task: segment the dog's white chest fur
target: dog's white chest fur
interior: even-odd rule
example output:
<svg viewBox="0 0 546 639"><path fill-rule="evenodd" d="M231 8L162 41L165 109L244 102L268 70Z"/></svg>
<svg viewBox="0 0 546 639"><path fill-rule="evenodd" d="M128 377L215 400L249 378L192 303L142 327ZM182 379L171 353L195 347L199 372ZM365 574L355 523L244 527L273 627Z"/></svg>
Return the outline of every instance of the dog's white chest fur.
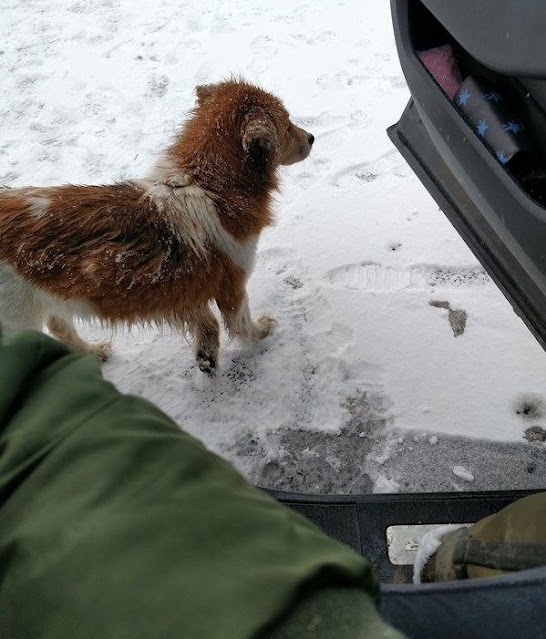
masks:
<svg viewBox="0 0 546 639"><path fill-rule="evenodd" d="M258 239L258 235L253 235L242 241L238 241L225 229L219 219L213 202L202 188L190 182L188 176L182 175L160 182L153 179L134 181L136 185L144 191L144 197L148 197L170 221L173 232L184 242L190 246L198 253L204 253L207 246L213 246L226 255L231 261L248 274L252 271L255 262Z"/></svg>

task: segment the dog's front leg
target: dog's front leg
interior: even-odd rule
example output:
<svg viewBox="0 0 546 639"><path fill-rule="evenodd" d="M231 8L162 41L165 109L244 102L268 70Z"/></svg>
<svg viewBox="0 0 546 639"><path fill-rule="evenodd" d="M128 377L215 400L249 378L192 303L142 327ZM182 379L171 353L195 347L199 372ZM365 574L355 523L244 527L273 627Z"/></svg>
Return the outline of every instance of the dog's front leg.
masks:
<svg viewBox="0 0 546 639"><path fill-rule="evenodd" d="M225 323L226 329L232 337L237 337L245 341L255 341L260 340L268 336L276 325L276 320L268 315L261 315L255 321L252 319L249 307L248 296L243 286L233 294L233 289L231 289L231 295L219 295L216 301Z"/></svg>

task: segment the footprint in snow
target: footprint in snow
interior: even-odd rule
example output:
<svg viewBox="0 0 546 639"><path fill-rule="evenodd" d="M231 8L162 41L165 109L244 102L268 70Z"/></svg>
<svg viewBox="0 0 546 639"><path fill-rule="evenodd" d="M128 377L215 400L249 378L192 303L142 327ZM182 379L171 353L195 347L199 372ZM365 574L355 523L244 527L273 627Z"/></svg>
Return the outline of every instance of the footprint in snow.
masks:
<svg viewBox="0 0 546 639"><path fill-rule="evenodd" d="M251 43L250 47L252 56L249 67L252 75L256 75L258 76L268 70L277 53L277 49L272 37L265 35L257 38Z"/></svg>
<svg viewBox="0 0 546 639"><path fill-rule="evenodd" d="M491 281L482 267L459 267L415 265L406 269L399 269L372 262L363 262L337 267L327 272L325 280L335 286L365 292L375 293L405 290L428 290L435 287L440 288L459 288L482 287L488 285Z"/></svg>
<svg viewBox="0 0 546 639"><path fill-rule="evenodd" d="M406 163L396 150L389 151L372 161L351 165L334 174L330 179L330 183L334 186L339 187L350 187L361 186L365 184L388 175L395 175L396 177L405 178L410 176L410 170Z"/></svg>

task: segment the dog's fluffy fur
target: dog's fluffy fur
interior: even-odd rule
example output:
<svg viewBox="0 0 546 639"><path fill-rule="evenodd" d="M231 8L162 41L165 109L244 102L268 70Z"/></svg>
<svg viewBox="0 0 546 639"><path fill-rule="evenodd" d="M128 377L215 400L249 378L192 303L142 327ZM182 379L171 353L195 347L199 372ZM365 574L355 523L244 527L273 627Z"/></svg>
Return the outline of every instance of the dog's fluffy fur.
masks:
<svg viewBox="0 0 546 639"><path fill-rule="evenodd" d="M0 321L6 333L29 328L41 330L46 323L51 334L79 351L92 352L105 360L110 350L110 343L88 344L76 334L72 318L96 318L108 324L148 322L171 325L188 332L194 337L197 362L203 371L212 373L216 366L219 344L219 324L209 305L215 300L229 334L250 341L268 336L275 322L268 316L251 319L245 286L252 268L260 232L272 222L270 198L278 184L277 168L308 157L314 137L291 123L284 107L276 97L244 81L232 80L196 88L197 106L170 148L166 151L148 177L105 186L77 186L0 188Z"/></svg>

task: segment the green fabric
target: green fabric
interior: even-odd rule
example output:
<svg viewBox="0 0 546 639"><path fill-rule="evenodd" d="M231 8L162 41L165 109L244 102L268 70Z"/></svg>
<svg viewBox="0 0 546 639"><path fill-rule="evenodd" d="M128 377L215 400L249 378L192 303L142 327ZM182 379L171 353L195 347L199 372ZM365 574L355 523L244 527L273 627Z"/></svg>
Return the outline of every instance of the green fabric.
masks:
<svg viewBox="0 0 546 639"><path fill-rule="evenodd" d="M344 546L331 540L301 517L250 486L230 465L207 451L154 406L138 398L120 395L111 384L103 380L95 358L71 354L64 346L43 335L28 333L2 341L0 354L0 637L54 639L150 639L248 639L293 608L296 601L321 585L346 585L376 594L376 585L367 562Z"/></svg>
<svg viewBox="0 0 546 639"><path fill-rule="evenodd" d="M353 588L326 588L312 594L299 603L296 609L259 639L402 639L402 634L385 624L379 615L371 598L363 591Z"/></svg>

